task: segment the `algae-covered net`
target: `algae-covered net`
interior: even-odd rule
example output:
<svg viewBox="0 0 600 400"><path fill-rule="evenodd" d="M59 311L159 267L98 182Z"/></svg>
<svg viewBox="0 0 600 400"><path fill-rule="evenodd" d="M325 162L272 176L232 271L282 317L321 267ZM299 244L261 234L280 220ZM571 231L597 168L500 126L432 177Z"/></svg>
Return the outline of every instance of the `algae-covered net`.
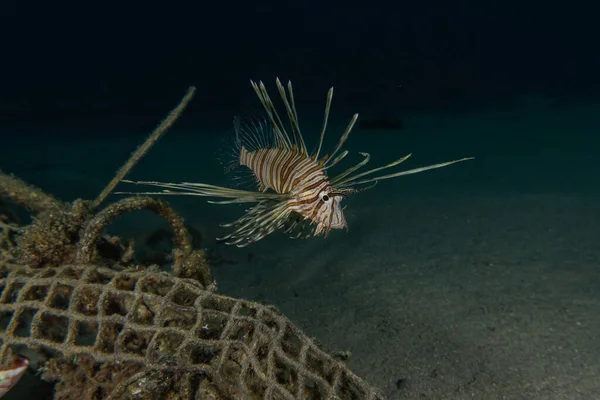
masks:
<svg viewBox="0 0 600 400"><path fill-rule="evenodd" d="M0 171L0 196L33 212L30 225L20 226L5 208L0 208L0 361L5 368L15 356L35 353L39 361L31 366L39 370L43 379L56 382L55 399L380 399L380 393L352 373L343 362L331 356L273 307L217 294L203 252L192 248L183 219L165 202L140 196L120 200L99 211L100 205L135 163L175 120L194 93L191 89L184 99L162 123L95 201L80 200L67 204ZM150 210L165 218L174 230L172 272L136 263L130 247L120 239L104 235L104 230L115 217L139 209Z"/></svg>
<svg viewBox="0 0 600 400"><path fill-rule="evenodd" d="M246 399L258 398L279 399L376 398L375 392L367 387L340 362L330 357L283 316L271 307L219 295L207 290L194 280L177 278L168 273L153 269L116 271L103 267L66 265L57 268L37 270L25 267L15 268L1 279L0 318L4 353L8 346L16 350L21 346L40 349L53 355L44 373L48 379L66 379L58 392L68 394L73 385L63 374L74 366L68 360L91 358L96 365L87 372L86 389L95 394L108 394L105 387L112 387L111 397L126 398L141 392L140 381L151 386L161 387L162 394L177 393L183 398L206 399L209 393L227 398ZM103 381L93 371L113 367L128 371L131 377L120 382Z"/></svg>

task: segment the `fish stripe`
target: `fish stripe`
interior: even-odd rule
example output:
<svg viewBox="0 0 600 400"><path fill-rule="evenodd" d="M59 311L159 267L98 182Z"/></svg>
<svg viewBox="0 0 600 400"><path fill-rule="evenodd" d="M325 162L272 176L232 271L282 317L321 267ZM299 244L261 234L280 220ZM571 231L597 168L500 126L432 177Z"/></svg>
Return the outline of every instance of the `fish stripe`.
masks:
<svg viewBox="0 0 600 400"><path fill-rule="evenodd" d="M311 193L311 198L316 197L311 201L317 201L319 198L312 195L312 191L318 188L322 190L329 184L326 176L321 166L313 160L301 154L296 150L290 150L274 148L267 148L249 152L244 149L240 155L240 164L248 167L253 171L258 182L278 193L303 192L303 194ZM308 203L304 199L303 204Z"/></svg>
<svg viewBox="0 0 600 400"><path fill-rule="evenodd" d="M261 190L271 189L280 194L292 194L291 198L287 199L278 210L278 216L271 215L270 220L255 221L245 220L244 228L248 237L252 236L255 241L269 233L263 230L278 229L283 226L284 221L292 212L296 212L313 226L313 234L317 235L324 231L326 235L332 227L332 222L336 220L336 228L345 226L345 218L332 208L338 203L333 197L326 203L321 197L323 192L329 193L331 185L324 169L323 162L301 152L300 148L294 145L290 148L277 146L260 148L250 151L242 147L239 160L240 164L246 166L252 170Z"/></svg>

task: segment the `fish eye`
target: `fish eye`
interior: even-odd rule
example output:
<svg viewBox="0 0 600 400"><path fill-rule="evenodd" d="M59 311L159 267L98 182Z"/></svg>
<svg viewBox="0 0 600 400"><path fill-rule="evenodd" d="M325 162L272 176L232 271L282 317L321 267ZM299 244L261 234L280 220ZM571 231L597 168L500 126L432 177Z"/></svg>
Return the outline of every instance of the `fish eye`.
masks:
<svg viewBox="0 0 600 400"><path fill-rule="evenodd" d="M322 198L323 201L326 202L329 200L329 196L327 195L323 195Z"/></svg>

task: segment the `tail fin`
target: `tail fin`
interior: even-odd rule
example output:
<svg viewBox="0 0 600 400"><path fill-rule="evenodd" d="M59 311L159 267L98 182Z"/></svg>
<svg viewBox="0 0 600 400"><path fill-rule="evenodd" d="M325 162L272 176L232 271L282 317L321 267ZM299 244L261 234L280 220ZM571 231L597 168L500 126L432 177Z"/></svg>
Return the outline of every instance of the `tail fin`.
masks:
<svg viewBox="0 0 600 400"><path fill-rule="evenodd" d="M228 134L221 138L217 151L217 156L224 169L225 174L233 173L240 165L239 162L240 159L241 141L239 133L240 122L238 117L235 117L233 121L234 129L233 133Z"/></svg>
<svg viewBox="0 0 600 400"><path fill-rule="evenodd" d="M249 166L249 153L247 149L242 145L240 149L239 160L239 165L244 166Z"/></svg>

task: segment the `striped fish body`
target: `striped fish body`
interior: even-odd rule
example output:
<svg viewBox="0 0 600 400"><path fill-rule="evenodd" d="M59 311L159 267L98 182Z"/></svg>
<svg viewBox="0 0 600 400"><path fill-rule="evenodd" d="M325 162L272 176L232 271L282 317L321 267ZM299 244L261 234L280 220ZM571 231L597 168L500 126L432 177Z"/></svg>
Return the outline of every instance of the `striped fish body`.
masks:
<svg viewBox="0 0 600 400"><path fill-rule="evenodd" d="M372 188L377 182L439 168L471 159L471 157L395 172L381 173L406 161L410 154L384 165L359 172L371 160L368 153L360 152L362 160L336 175L328 177L326 173L349 154L343 147L358 118L358 114L354 114L331 152L322 152L323 142L327 127L333 94L333 87L327 93L323 125L315 151L309 152L300 129L291 82L285 87L277 78L276 85L289 121L289 129L284 126L283 121L263 83L250 82L266 113L265 119L242 122L238 117L234 119L235 145L228 154L226 171L232 171L241 166L250 168L259 186L257 190L242 190L203 183L184 182L178 183L147 181L122 181L130 183L149 185L162 188L163 192L140 192L144 194L185 195L212 197L211 203L223 204L242 203L254 203L240 218L221 226L232 229L230 233L221 238L225 243L242 247L255 242L277 231L295 238L328 234L331 229L348 229L341 203L344 198Z"/></svg>
<svg viewBox="0 0 600 400"><path fill-rule="evenodd" d="M294 149L290 150L279 148L262 148L249 152L243 145L240 150L239 165L248 167L253 173L259 184L259 190L263 192L270 189L280 194L287 194L291 196L287 203L287 208L299 214L305 219L317 224L313 234L318 235L324 230L328 233L329 229L348 229L341 205L342 196L332 194L333 189L324 171L321 163L309 157Z"/></svg>
<svg viewBox="0 0 600 400"><path fill-rule="evenodd" d="M327 178L320 164L296 151L276 148L264 148L253 151L248 151L243 145L240 150L239 165L247 167L252 170L260 186L261 191L269 189L281 194L299 193L303 190L308 189L323 190L330 186Z"/></svg>

